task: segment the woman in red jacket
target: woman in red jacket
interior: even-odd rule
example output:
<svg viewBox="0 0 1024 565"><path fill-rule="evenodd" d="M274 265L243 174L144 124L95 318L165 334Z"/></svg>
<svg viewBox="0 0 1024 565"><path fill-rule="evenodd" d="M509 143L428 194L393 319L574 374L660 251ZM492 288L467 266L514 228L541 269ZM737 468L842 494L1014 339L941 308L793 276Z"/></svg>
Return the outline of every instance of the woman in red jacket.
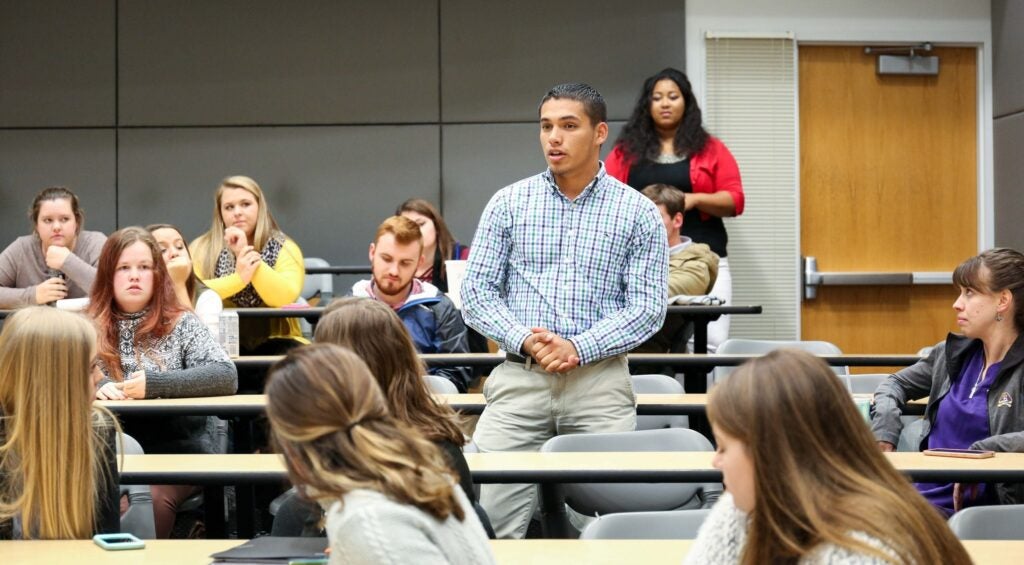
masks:
<svg viewBox="0 0 1024 565"><path fill-rule="evenodd" d="M718 278L710 294L727 301L731 300L732 288L727 256L728 238L722 218L741 214L744 207L744 196L739 170L735 159L723 143L709 134L702 126L702 114L687 77L675 68L667 68L645 80L642 92L629 119L605 162L607 173L640 191L650 184L662 183L674 186L686 193L686 210L681 234L696 242L708 244L720 258ZM709 346L713 348L728 337L728 316L709 325Z"/></svg>

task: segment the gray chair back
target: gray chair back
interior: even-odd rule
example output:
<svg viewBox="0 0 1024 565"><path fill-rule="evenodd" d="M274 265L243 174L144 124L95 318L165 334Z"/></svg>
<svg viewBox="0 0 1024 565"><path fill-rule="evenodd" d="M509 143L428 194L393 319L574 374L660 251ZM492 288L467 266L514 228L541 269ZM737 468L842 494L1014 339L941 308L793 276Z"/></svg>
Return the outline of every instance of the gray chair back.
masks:
<svg viewBox="0 0 1024 565"><path fill-rule="evenodd" d="M701 525L711 510L706 508L674 511L613 513L601 516L590 522L580 535L580 539L695 539Z"/></svg>
<svg viewBox="0 0 1024 565"><path fill-rule="evenodd" d="M319 274L309 275L307 274L304 279L304 285L300 296L308 302L319 294L319 301L313 301L320 306L325 306L333 297L333 274ZM316 257L304 257L304 267L307 269L311 267L329 267L330 265L326 260Z"/></svg>
<svg viewBox="0 0 1024 565"><path fill-rule="evenodd" d="M961 540L1024 540L1024 504L1012 505L980 506L966 508L953 515L948 522L954 534Z"/></svg>
<svg viewBox="0 0 1024 565"><path fill-rule="evenodd" d="M674 378L661 374L632 375L632 382L635 394L683 394L684 390L682 385ZM636 430L645 430L669 428L688 428L688 417L679 415L655 415L651 416L636 416Z"/></svg>
<svg viewBox="0 0 1024 565"><path fill-rule="evenodd" d="M455 384L443 377L428 374L423 376L430 391L435 394L458 394L459 392Z"/></svg>
<svg viewBox="0 0 1024 565"><path fill-rule="evenodd" d="M889 373L875 373L873 374L850 374L846 376L850 389L853 394L873 394L880 384L888 378Z"/></svg>
<svg viewBox="0 0 1024 565"><path fill-rule="evenodd" d="M120 524L122 532L132 534L141 539L156 539L155 524L151 491L149 485L120 485L121 496L127 496L129 504L127 511L121 516ZM118 453L137 455L145 454L142 447L134 438L126 434L121 434L117 445Z"/></svg>
<svg viewBox="0 0 1024 565"><path fill-rule="evenodd" d="M589 516L621 512L674 510L688 508L698 508L716 498L723 491L721 483L694 484L690 483L651 483L629 484L580 483L562 485L566 503L576 512ZM542 444L540 452L638 452L661 451L713 451L713 446L704 436L693 430L682 428L664 429L602 434L577 434L557 436Z"/></svg>
<svg viewBox="0 0 1024 565"><path fill-rule="evenodd" d="M729 339L719 345L716 353L722 355L749 354L764 354L782 348L794 348L821 355L841 355L842 351L835 345L829 342L821 341L787 341L740 339ZM713 373L715 383L724 378L733 371L735 367L716 367ZM832 366L833 371L838 375L846 375L850 373L847 366Z"/></svg>

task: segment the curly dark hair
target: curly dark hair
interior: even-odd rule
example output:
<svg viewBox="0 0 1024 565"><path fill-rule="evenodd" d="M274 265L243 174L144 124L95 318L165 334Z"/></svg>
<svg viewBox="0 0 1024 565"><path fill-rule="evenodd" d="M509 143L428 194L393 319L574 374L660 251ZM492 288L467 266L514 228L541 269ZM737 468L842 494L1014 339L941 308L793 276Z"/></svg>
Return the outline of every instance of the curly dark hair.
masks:
<svg viewBox="0 0 1024 565"><path fill-rule="evenodd" d="M660 152L660 142L650 113L651 95L657 82L667 79L676 83L682 93L685 107L682 120L675 133L674 146L677 155L694 155L703 149L710 135L702 126L702 113L688 79L685 74L674 68L666 68L645 80L642 90L631 115L617 139L616 145L621 147L627 157L636 160L655 160Z"/></svg>

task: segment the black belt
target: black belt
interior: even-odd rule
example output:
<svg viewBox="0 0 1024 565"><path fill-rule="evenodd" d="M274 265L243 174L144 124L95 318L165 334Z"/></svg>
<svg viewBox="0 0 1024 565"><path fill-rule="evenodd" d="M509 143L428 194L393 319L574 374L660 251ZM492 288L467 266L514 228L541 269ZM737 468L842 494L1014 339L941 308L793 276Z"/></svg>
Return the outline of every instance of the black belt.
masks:
<svg viewBox="0 0 1024 565"><path fill-rule="evenodd" d="M517 354L510 353L506 352L506 361L522 364L526 364L527 358L524 357Z"/></svg>

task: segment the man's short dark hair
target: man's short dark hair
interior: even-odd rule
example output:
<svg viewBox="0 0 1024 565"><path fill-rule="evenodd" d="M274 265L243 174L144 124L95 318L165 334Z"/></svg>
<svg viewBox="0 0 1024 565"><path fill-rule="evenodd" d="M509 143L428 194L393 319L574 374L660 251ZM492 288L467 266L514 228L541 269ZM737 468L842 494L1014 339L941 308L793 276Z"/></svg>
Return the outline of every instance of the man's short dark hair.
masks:
<svg viewBox="0 0 1024 565"><path fill-rule="evenodd" d="M685 194L682 190L670 185L658 183L649 185L642 190L642 194L651 200L657 205L665 206L666 212L671 219L677 214L681 214L685 213Z"/></svg>
<svg viewBox="0 0 1024 565"><path fill-rule="evenodd" d="M591 86L583 83L564 83L552 87L541 100L538 110L550 99L565 99L577 101L583 104L584 111L594 126L607 120L607 111L605 102L601 94Z"/></svg>

